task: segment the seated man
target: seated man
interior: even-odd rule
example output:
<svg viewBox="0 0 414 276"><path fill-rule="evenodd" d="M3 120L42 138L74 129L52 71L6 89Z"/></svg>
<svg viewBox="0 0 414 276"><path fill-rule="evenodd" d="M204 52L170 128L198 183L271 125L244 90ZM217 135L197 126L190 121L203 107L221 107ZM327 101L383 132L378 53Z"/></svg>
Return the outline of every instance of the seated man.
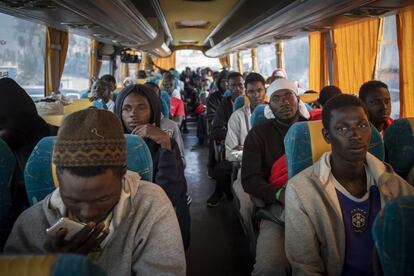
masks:
<svg viewBox="0 0 414 276"><path fill-rule="evenodd" d="M319 94L319 98L314 102L310 104L314 109L309 112L311 120L321 120L322 118L322 109L324 104L330 99L338 95L342 94L342 91L338 87L333 85L329 85L322 88Z"/></svg>
<svg viewBox="0 0 414 276"><path fill-rule="evenodd" d="M102 266L109 275L146 275L169 274L185 275L186 267L184 251L178 223L172 205L161 188L154 184L140 180L140 175L126 170L126 143L119 119L112 113L104 110L88 109L71 114L64 121L59 131L53 153L53 162L56 166L56 171L59 187L42 201L25 211L17 220L5 247L5 254L43 254L72 253L86 255ZM65 238L69 229L61 228L55 237L49 237L45 231L63 217L86 224L82 230L69 239Z"/></svg>
<svg viewBox="0 0 414 276"><path fill-rule="evenodd" d="M286 253L290 262L295 275L373 275L372 257L373 245L371 234L372 224L377 214L388 200L401 196L414 194L414 188L393 172L392 168L367 152L371 137L371 130L366 107L360 99L350 95L339 95L326 103L323 110L323 133L325 140L332 145L332 152L327 152L312 166L303 171L290 180L287 186L285 214L286 240Z"/></svg>
<svg viewBox="0 0 414 276"><path fill-rule="evenodd" d="M103 79L98 79L93 83L90 98L89 96L90 101L93 101L102 100L104 105L104 109L106 109L112 112L114 111L114 102L111 98L110 88L110 84L109 83L102 80Z"/></svg>
<svg viewBox="0 0 414 276"><path fill-rule="evenodd" d="M390 116L391 112L391 100L389 91L388 86L384 83L380 81L376 80L372 80L365 83L360 87L359 93L359 97L365 104L367 108L370 122L374 125L381 134L382 135L387 127L394 121Z"/></svg>
<svg viewBox="0 0 414 276"><path fill-rule="evenodd" d="M241 95L244 95L244 81L241 74L237 72L231 72L228 76L228 86L231 96L223 98L217 109L212 125L212 138L219 144L223 144L226 137L228 122L233 111L233 103L236 98ZM223 159L215 166L214 173L216 180L216 186L214 192L207 201L207 206L212 207L218 206L221 200L224 199L224 193L230 201L233 197L230 187L231 181L232 164L227 161L228 160Z"/></svg>
<svg viewBox="0 0 414 276"><path fill-rule="evenodd" d="M163 81L163 87L168 94L170 95L171 99L171 108L170 112L172 117L173 122L174 121L180 126L185 116L185 112L184 103L181 97L180 91L177 89L175 89L175 80L174 76L168 73L164 78Z"/></svg>
<svg viewBox="0 0 414 276"><path fill-rule="evenodd" d="M290 126L296 122L306 120L301 113L299 105L299 99L297 95L297 87L294 83L284 79L278 79L269 86L266 93L269 100L269 106L274 118L251 129L246 138L244 145L241 172L241 179L244 190L253 197L262 201L268 211L282 219L280 216L284 202L284 189L270 183L269 179L273 165L277 159L278 160L285 155L284 146L284 138ZM285 255L284 244L284 227L269 220L262 220L260 224L260 229L256 249L256 261L254 268L253 275L288 275L290 272L289 264Z"/></svg>

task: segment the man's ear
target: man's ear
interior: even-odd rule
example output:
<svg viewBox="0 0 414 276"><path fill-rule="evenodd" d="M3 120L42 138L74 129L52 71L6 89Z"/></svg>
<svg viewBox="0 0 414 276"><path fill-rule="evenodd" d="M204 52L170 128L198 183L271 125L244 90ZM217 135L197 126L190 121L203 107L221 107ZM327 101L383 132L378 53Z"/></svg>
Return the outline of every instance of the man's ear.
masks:
<svg viewBox="0 0 414 276"><path fill-rule="evenodd" d="M322 128L322 134L325 140L328 144L332 144L331 143L330 139L331 141L330 135L327 129L326 128Z"/></svg>

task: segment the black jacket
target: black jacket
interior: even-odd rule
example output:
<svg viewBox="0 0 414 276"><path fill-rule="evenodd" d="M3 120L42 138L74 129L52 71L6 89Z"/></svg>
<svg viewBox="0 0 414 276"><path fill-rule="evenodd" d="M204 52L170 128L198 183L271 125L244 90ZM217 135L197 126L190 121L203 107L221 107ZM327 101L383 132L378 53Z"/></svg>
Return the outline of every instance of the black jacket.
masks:
<svg viewBox="0 0 414 276"><path fill-rule="evenodd" d="M153 165L153 182L162 187L168 196L174 206L176 206L179 200L185 200L187 189L187 185L184 173L184 169L179 149L173 138L171 141L172 150L166 150L152 140L145 138L144 140L149 148L152 157ZM122 106L125 99L130 93L139 93L147 98L151 107L151 111L150 124L154 124L158 127L160 127L160 102L155 93L145 86L143 85L130 85L122 90L117 97L115 105L115 112L122 121ZM129 133L129 131L123 123L125 133Z"/></svg>
<svg viewBox="0 0 414 276"><path fill-rule="evenodd" d="M243 151L241 174L242 185L245 191L255 197L261 199L267 204L271 204L277 202L275 196L278 189L276 186L270 184L268 180L271 173L272 167L275 161L285 154L284 142L284 138L290 126L284 125L280 123L277 120L273 119L267 121L267 122L257 126L250 130L245 140ZM303 121L307 119L301 118L300 121Z"/></svg>
<svg viewBox="0 0 414 276"><path fill-rule="evenodd" d="M212 135L215 140L221 141L225 140L227 132L228 126L228 122L233 111L233 102L231 97L230 96L228 97L224 97L217 109L215 113L215 115L214 119L212 123Z"/></svg>

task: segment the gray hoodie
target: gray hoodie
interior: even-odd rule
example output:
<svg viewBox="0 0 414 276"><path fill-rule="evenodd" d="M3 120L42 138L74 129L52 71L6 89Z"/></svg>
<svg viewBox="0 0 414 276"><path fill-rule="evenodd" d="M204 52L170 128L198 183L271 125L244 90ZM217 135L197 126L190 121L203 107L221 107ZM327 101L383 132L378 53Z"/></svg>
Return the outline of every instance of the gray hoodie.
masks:
<svg viewBox="0 0 414 276"><path fill-rule="evenodd" d="M330 163L330 153L325 153L318 162L303 171L290 180L287 185L285 204L285 248L288 259L292 267L293 275L329 275L336 276L341 274L344 263L345 251L345 232L340 205L335 190L335 185L328 179L331 172ZM373 178L380 191L382 207L391 199L401 196L414 194L414 188L393 172L392 168L367 152L366 160L367 170Z"/></svg>
<svg viewBox="0 0 414 276"><path fill-rule="evenodd" d="M186 275L186 265L182 239L175 212L166 194L159 186L149 182L140 180L139 175L128 171L123 182L123 190L119 201L113 211L113 217L110 227L110 233L106 239L102 254L95 261L103 267L109 275ZM57 188L52 194L48 195L45 199L23 212L16 222L4 248L5 254L47 254L44 248L44 244L47 238L45 230L55 223L66 211Z"/></svg>

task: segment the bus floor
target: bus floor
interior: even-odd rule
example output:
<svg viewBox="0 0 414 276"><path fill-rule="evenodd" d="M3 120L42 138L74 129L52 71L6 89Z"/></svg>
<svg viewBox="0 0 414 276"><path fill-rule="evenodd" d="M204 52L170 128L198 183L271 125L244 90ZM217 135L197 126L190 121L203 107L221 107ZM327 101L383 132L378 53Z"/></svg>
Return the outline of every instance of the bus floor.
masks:
<svg viewBox="0 0 414 276"><path fill-rule="evenodd" d="M193 146L197 144L196 129L196 123L188 123L189 133L183 135L187 163L185 173L188 185L189 192L192 198L192 203L190 208L191 218L191 242L190 247L187 253L187 275L250 275L252 270L253 262L249 252L248 240L244 234L237 216L235 207L233 202L226 201L217 207L209 209L205 203L214 190L215 185L215 181L208 178L207 173L208 148L205 146L192 149Z"/></svg>

